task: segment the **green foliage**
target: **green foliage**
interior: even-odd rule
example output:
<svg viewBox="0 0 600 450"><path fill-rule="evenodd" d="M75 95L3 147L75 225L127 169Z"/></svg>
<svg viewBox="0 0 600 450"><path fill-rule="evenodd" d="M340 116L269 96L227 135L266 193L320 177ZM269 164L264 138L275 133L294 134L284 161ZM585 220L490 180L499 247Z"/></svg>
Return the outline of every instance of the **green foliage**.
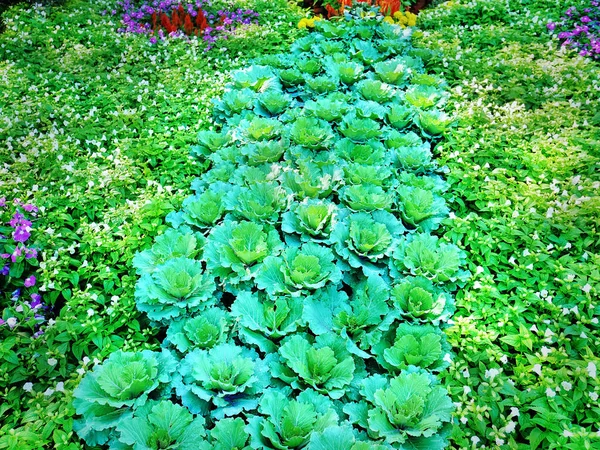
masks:
<svg viewBox="0 0 600 450"><path fill-rule="evenodd" d="M182 209L169 215L168 222L179 232L165 237L166 250L152 249L135 259L156 265L141 273L136 293L139 309L167 331L163 345L178 354L176 376L155 398L180 402L192 414L205 418L207 440L198 447L216 446L228 430L236 446L280 449L339 445L353 449L393 448L406 441L417 447L430 442L442 444L450 416L435 410L452 404L427 374L418 393L407 399L393 389L420 365L430 372L441 370L449 358L439 330L433 328L447 318L450 309L431 305L427 324L420 323L416 306L404 313L390 296L392 281L421 272L435 281L435 294L461 283L466 273L459 272L462 256L454 246L428 234L445 213L438 196L445 186L436 175L430 147L419 128L408 124L401 134L389 126L387 114L392 99L403 100L405 85L392 86L376 79L373 64L399 56L389 49L379 52L381 40L394 39L404 42L394 47L397 51L410 51L410 36L371 19L318 24L317 32L294 43L290 54L260 58L255 65L234 73L225 98L215 102L215 127L199 135L200 145L191 149L195 162L208 170L191 183L197 194L185 200ZM344 412L344 405L365 404L360 395L362 381L399 375L381 394L393 400L372 403L373 414L390 414L389 424L348 421L354 413ZM406 56L398 62L415 74L424 70L417 57ZM339 76L344 62L356 62L350 82ZM407 408L405 404L418 404L404 422L393 411ZM162 430L157 442L174 443L181 437ZM367 39L350 39L346 36L367 35L365 25L377 31ZM236 415L246 424L242 434L239 421L220 422ZM297 67L305 82L294 82L294 71ZM234 92L239 90L243 101L233 101ZM421 234L406 231L421 226Z"/></svg>

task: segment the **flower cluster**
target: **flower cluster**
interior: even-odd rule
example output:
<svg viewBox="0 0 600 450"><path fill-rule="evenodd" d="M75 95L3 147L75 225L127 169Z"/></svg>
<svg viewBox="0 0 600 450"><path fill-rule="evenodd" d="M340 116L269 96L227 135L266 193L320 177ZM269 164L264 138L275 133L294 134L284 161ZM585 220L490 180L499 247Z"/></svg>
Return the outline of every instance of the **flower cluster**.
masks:
<svg viewBox="0 0 600 450"><path fill-rule="evenodd" d="M116 4L123 10L122 19L124 26L117 31L128 33L146 34L150 36L150 42L153 44L168 37L178 37L195 36L200 37L207 43L209 48L220 38L226 38L238 25L248 25L258 23L259 14L252 9L238 9L234 11L224 10L214 10L208 0L186 1L182 2L177 0L154 0L150 3L143 3L140 7L136 7L134 0L122 0ZM116 14L115 10L110 14Z"/></svg>
<svg viewBox="0 0 600 450"><path fill-rule="evenodd" d="M34 336L38 337L42 333L39 329L39 324L44 321L44 313L45 308L37 288L37 279L33 273L37 265L38 249L27 244L31 237L32 227L32 221L25 216L28 212L34 219L39 209L35 205L15 199L12 204L7 202L5 198L0 198L0 266L0 293L10 293L0 297L0 326L14 329L18 325L27 322L29 327L35 330Z"/></svg>
<svg viewBox="0 0 600 450"><path fill-rule="evenodd" d="M561 45L578 51L581 56L588 57L598 60L600 59L600 1L596 0L591 0L589 7L579 10L575 7L570 7L559 22L550 22L546 25L549 31L557 33L557 37L561 41Z"/></svg>
<svg viewBox="0 0 600 450"><path fill-rule="evenodd" d="M309 18L302 18L298 23L297 27L300 29L310 29L314 28L316 20L317 21L322 20L321 17L315 16L317 17Z"/></svg>

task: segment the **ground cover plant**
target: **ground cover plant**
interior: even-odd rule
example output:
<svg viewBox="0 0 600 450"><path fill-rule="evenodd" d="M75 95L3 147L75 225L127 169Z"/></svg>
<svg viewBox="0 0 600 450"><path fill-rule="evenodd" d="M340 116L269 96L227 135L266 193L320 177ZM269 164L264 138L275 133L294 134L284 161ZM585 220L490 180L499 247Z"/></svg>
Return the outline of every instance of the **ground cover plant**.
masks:
<svg viewBox="0 0 600 450"><path fill-rule="evenodd" d="M116 352L88 373L74 392L74 405L81 418L73 426L87 444L118 448L132 443L135 435L150 449L158 445L183 445L196 432L195 446L220 446L226 432L240 447L289 449L444 448L451 425L452 402L435 376L451 359L441 328L454 309L451 292L470 275L462 269L463 252L434 233L449 212L441 195L446 187L429 148L452 123L441 111L446 98L442 79L424 76L424 53L412 49L409 31L378 19L349 19L336 22L318 21L313 32L293 42L290 53L260 58L253 65L234 72L223 96L215 102L216 127L200 132L192 153L210 168L191 183L194 193L183 201L183 208L166 216L172 227L156 239L152 247L136 255L133 262L139 276L135 291L136 305L156 326L165 330L161 351ZM176 414L191 424L185 431L168 418Z"/></svg>
<svg viewBox="0 0 600 450"><path fill-rule="evenodd" d="M436 147L442 164L449 166L447 176L454 199L447 199L456 216L444 223L449 238L468 253L469 268L475 275L456 296L457 310L447 334L456 356L444 378L456 407L457 422L452 439L455 448L589 449L599 447L599 321L598 225L599 209L599 106L600 72L597 63L563 47L546 31L547 22L557 22L568 5L582 12L590 2L522 2L478 1L445 3L418 18L426 31L420 44L440 52L431 62L432 69L445 77L452 87L447 109L460 117L460 125L446 133L446 142Z"/></svg>
<svg viewBox="0 0 600 450"><path fill-rule="evenodd" d="M197 130L210 123L211 99L223 92L226 71L258 55L284 49L296 32L300 13L284 2L253 2L246 5L261 14L258 25L240 27L226 40L219 40L208 53L203 41L167 40L151 45L146 37L119 33L120 17L101 14L115 3L74 1L57 8L19 5L2 13L8 28L0 37L0 197L7 197L2 212L2 227L13 217L16 199L40 208L34 221L31 211L22 211L32 228L27 245L38 249L39 268L30 266L20 279L35 275L35 285L21 290L20 300L31 302L30 295L38 291L49 310L39 338L31 338L36 328L24 334L21 324L18 311L2 319L16 318L18 326L10 330L13 320L1 327L0 358L1 367L0 448L24 449L83 447L73 430L72 391L84 373L116 349L157 349L154 330L136 309L133 296L136 277L130 261L137 250L150 244L164 229L164 216L181 203L192 179L205 168L187 156ZM12 230L0 231L12 244ZM6 302L19 285L9 290Z"/></svg>

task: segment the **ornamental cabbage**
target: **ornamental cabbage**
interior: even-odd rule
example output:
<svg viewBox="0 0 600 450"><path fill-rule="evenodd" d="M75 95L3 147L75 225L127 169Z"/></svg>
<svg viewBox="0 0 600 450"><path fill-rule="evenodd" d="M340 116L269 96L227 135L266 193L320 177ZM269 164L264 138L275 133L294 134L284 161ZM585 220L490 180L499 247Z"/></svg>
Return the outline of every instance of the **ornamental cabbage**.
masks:
<svg viewBox="0 0 600 450"><path fill-rule="evenodd" d="M395 90L389 85L378 80L373 80L367 79L358 83L357 88L359 93L367 100L374 101L380 103L385 103L391 100L395 93Z"/></svg>
<svg viewBox="0 0 600 450"><path fill-rule="evenodd" d="M449 319L454 311L454 302L451 296L444 291L434 286L432 282L428 279L423 277L407 277L391 289L391 299L393 303L403 316L414 321L421 322L428 322L438 326Z"/></svg>
<svg viewBox="0 0 600 450"><path fill-rule="evenodd" d="M333 94L326 97L313 101L306 102L305 106L305 110L309 112L318 118L331 122L335 122L339 121L348 109L349 107L346 101L339 96Z"/></svg>
<svg viewBox="0 0 600 450"><path fill-rule="evenodd" d="M339 127L339 131L347 138L355 142L364 142L379 137L382 133L380 124L374 120L370 119L363 119L359 118L354 114L352 113L345 116Z"/></svg>
<svg viewBox="0 0 600 450"><path fill-rule="evenodd" d="M329 124L325 121L317 119L313 117L299 117L290 128L290 137L297 144L310 149L317 149L326 148L334 138L332 130Z"/></svg>
<svg viewBox="0 0 600 450"><path fill-rule="evenodd" d="M370 184L380 186L388 186L391 182L393 173L390 167L386 166L354 164L348 164L344 169L344 179L346 185L355 185Z"/></svg>
<svg viewBox="0 0 600 450"><path fill-rule="evenodd" d="M133 259L132 265L136 269L136 273L140 275L145 273L149 274L155 271L157 267L163 264L169 260L178 257L193 258L199 255L205 242L204 236L191 232L186 226L179 229L169 229L163 234L157 237L154 244L151 249L136 253Z"/></svg>
<svg viewBox="0 0 600 450"><path fill-rule="evenodd" d="M297 297L304 291L312 291L323 287L328 283L336 284L341 281L342 273L335 263L335 257L331 249L311 242L298 247L289 246L284 251L283 255L278 257L268 256L264 261L255 279L258 288L266 290L269 295L274 295L280 293L287 293Z"/></svg>
<svg viewBox="0 0 600 450"><path fill-rule="evenodd" d="M430 109L435 106L440 106L444 99L443 92L432 86L416 85L407 89L404 97L406 101L415 107L422 110Z"/></svg>
<svg viewBox="0 0 600 450"><path fill-rule="evenodd" d="M394 149L393 154L393 161L396 166L406 171L410 171L416 174L422 174L430 171L436 166L432 156L429 143L424 143L423 145L410 147L399 147Z"/></svg>
<svg viewBox="0 0 600 450"><path fill-rule="evenodd" d="M336 400L343 396L353 379L356 366L353 357L347 350L344 340L332 333L324 334L314 339L308 335L299 333L288 337L283 340L278 352L283 362L274 364L272 368L272 375L289 384L292 388L300 390L309 387Z"/></svg>
<svg viewBox="0 0 600 450"><path fill-rule="evenodd" d="M270 223L274 223L278 221L280 212L286 210L291 199L287 192L280 186L275 183L266 182L264 183L257 183L247 187L232 186L230 191L225 200L226 206L229 211L232 211L235 216L252 221L262 221Z"/></svg>
<svg viewBox="0 0 600 450"><path fill-rule="evenodd" d="M132 419L124 420L119 423L117 427L120 443L132 446L132 450L152 450L168 448L175 448L179 450L197 450L200 438L206 436L205 421L201 416L194 418L187 409L168 400L152 401L137 409Z"/></svg>
<svg viewBox="0 0 600 450"><path fill-rule="evenodd" d="M97 364L94 369L86 374L73 393L73 404L78 414L84 417L75 421L74 428L78 434L88 445L92 446L104 444L109 438L118 424L130 419L134 411L145 404L151 394L171 381L171 377L177 366L177 362L170 352L166 350L159 353L146 350L136 353L118 350L110 355L102 364Z"/></svg>
<svg viewBox="0 0 600 450"><path fill-rule="evenodd" d="M412 72L403 64L401 59L390 59L390 60L379 62L374 65L375 72L380 80L386 83L398 86L405 86Z"/></svg>
<svg viewBox="0 0 600 450"><path fill-rule="evenodd" d="M382 340L375 350L377 354L377 360L386 370L397 373L411 366L415 366L433 372L438 372L449 365L443 358L447 351L448 346L443 338L443 334L440 329L431 325L414 325L403 323L397 326L394 338L389 341Z"/></svg>
<svg viewBox="0 0 600 450"><path fill-rule="evenodd" d="M223 283L237 284L241 281L246 281L254 277L260 263L266 256L279 254L283 248L283 244L280 239L277 230L270 226L246 221L237 222L226 219L222 224L212 229L207 241L205 256L207 267L214 275L219 277Z"/></svg>
<svg viewBox="0 0 600 450"><path fill-rule="evenodd" d="M231 314L238 319L240 336L243 341L256 345L265 353L275 352L277 348L274 342L287 335L295 332L303 325L304 321L302 317L303 305L302 299L295 297L277 297L270 299L263 292L254 293L244 291L239 293L231 308Z"/></svg>
<svg viewBox="0 0 600 450"><path fill-rule="evenodd" d="M198 132L198 137L199 145L195 146L192 146L192 153L201 156L207 157L218 150L227 146L232 141L232 137L228 130L225 129L220 132L206 130Z"/></svg>
<svg viewBox="0 0 600 450"><path fill-rule="evenodd" d="M299 70L305 74L313 76L320 72L321 68L321 64L318 59L305 58L304 57L297 59L296 65Z"/></svg>
<svg viewBox="0 0 600 450"><path fill-rule="evenodd" d="M351 299L342 291L337 292L331 288L306 299L303 315L311 331L316 335L322 335L329 334L333 331L344 339L347 350L363 359L371 358L370 349L379 342L384 334L399 316L398 312L390 309L387 303L389 295L389 286L378 274L373 274L354 285L353 293Z"/></svg>
<svg viewBox="0 0 600 450"><path fill-rule="evenodd" d="M360 392L365 401L347 404L343 411L350 415L350 421L365 429L372 439L383 439L387 443L393 445L403 444L401 448L423 448L435 450L442 450L447 444L445 437L449 430L453 405L444 388L438 385L436 378L422 370L408 369L388 381L383 375L373 375L362 380Z"/></svg>
<svg viewBox="0 0 600 450"><path fill-rule="evenodd" d="M360 144L355 143L346 138L340 140L336 143L335 150L337 156L351 163L370 165L379 165L383 166L387 163L386 158L387 157L385 147L380 142L373 140Z"/></svg>
<svg viewBox="0 0 600 450"><path fill-rule="evenodd" d="M357 440L358 433L350 426L347 425L343 426L331 426L320 432L316 432L312 434L307 450L389 450L390 446L377 444L372 441L369 442Z"/></svg>
<svg viewBox="0 0 600 450"><path fill-rule="evenodd" d="M360 212L360 211L391 210L394 202L394 195L390 192L385 192L380 186L364 184L346 187L341 190L341 196L342 200L350 210Z"/></svg>
<svg viewBox="0 0 600 450"><path fill-rule="evenodd" d="M249 436L245 429L246 425L243 419L239 418L225 418L217 421L210 432L210 442L203 442L199 443L198 450L252 450L248 444Z"/></svg>
<svg viewBox="0 0 600 450"><path fill-rule="evenodd" d="M251 434L251 446L255 449L278 449L282 450L302 448L308 443L313 433L318 433L330 426L337 425L338 416L330 399L309 389L304 391L294 399L290 399L290 388L281 390L268 389L262 397L258 410L261 416L250 416L248 428Z"/></svg>
<svg viewBox="0 0 600 450"><path fill-rule="evenodd" d="M258 165L266 163L271 163L278 162L282 157L285 151L289 146L289 139L283 138L278 140L260 141L243 146L240 150L243 155L247 156L249 165Z"/></svg>
<svg viewBox="0 0 600 450"><path fill-rule="evenodd" d="M207 414L209 410L209 404L216 406L216 410L210 411L211 416L217 419L227 416L238 415L241 411L255 409L258 404L258 398L260 394L270 383L270 379L267 362L259 358L256 352L246 347L240 347L230 343L224 343L216 346L209 350L197 349L187 354L180 366L179 372L183 379L176 383L177 394L181 397L183 405L196 414Z"/></svg>
<svg viewBox="0 0 600 450"><path fill-rule="evenodd" d="M335 246L336 253L350 264L354 268L361 268L365 274L377 273L381 270L372 264L386 261L398 244L398 240L405 230L400 221L387 211L375 211L371 213L350 213L346 210L340 213L339 220L332 232L331 241Z"/></svg>
<svg viewBox="0 0 600 450"><path fill-rule="evenodd" d="M421 111L416 115L414 120L416 125L420 128L424 135L431 137L437 137L444 133L453 123L454 119L446 114L447 113L437 110L431 110L429 111Z"/></svg>
<svg viewBox="0 0 600 450"><path fill-rule="evenodd" d="M204 273L200 262L186 257L179 257L171 259L156 268L152 274L144 274L137 282L135 293L137 308L141 311L146 313L151 320L159 321L173 318L185 314L199 312L215 303L213 293L216 287L213 278L208 274Z"/></svg>
<svg viewBox="0 0 600 450"><path fill-rule="evenodd" d="M436 195L432 191L410 186L400 185L397 189L399 201L398 204L402 218L405 224L412 228L416 228L425 232L430 232L438 229L442 220L448 216L449 210L443 197Z"/></svg>
<svg viewBox="0 0 600 450"><path fill-rule="evenodd" d="M179 214L182 221L194 227L205 230L218 222L223 216L225 211L225 207L222 201L223 196L225 192L223 184L214 183L212 187L197 195L186 198L183 203L183 209Z"/></svg>
<svg viewBox="0 0 600 450"><path fill-rule="evenodd" d="M305 79L304 80L303 72L297 69L292 68L290 69L279 70L279 77L282 83L286 86L295 86L304 83Z"/></svg>
<svg viewBox="0 0 600 450"><path fill-rule="evenodd" d="M403 273L408 273L412 275L425 277L435 283L452 282L465 282L470 273L459 270L464 261L464 253L454 244L439 242L439 237L424 233L417 233L401 239L400 245L396 250L390 263L390 268L394 276Z"/></svg>
<svg viewBox="0 0 600 450"><path fill-rule="evenodd" d="M283 185L294 193L297 198L303 199L308 197L313 198L324 198L329 196L343 182L343 172L334 164L324 165L320 167L313 163L298 160L297 163L298 169L294 170L288 170L283 173Z"/></svg>
<svg viewBox="0 0 600 450"><path fill-rule="evenodd" d="M354 112L358 117L376 120L380 119L386 116L388 109L384 106L374 101L366 100L358 100L354 105Z"/></svg>
<svg viewBox="0 0 600 450"><path fill-rule="evenodd" d="M287 95L280 91L274 90L270 90L260 94L257 98L257 106L255 110L258 114L267 116L268 117L280 114L291 104L291 98Z"/></svg>
<svg viewBox="0 0 600 450"><path fill-rule="evenodd" d="M302 240L306 242L313 240L319 240L328 239L332 226L335 222L334 220L336 208L336 204L324 200L306 199L300 203L293 203L290 210L283 214L282 224L281 227L284 232L290 234L296 233L300 235Z"/></svg>
<svg viewBox="0 0 600 450"><path fill-rule="evenodd" d="M363 63L367 65L373 65L374 63L383 59L384 55L379 52L371 42L356 39L352 41L352 45L354 49L354 57L358 59Z"/></svg>
<svg viewBox="0 0 600 450"><path fill-rule="evenodd" d="M337 73L339 78L341 82L347 85L351 85L358 81L362 77L364 70L364 66L356 62L342 62L337 64Z"/></svg>
<svg viewBox="0 0 600 450"><path fill-rule="evenodd" d="M219 117L218 111L221 117L227 118L241 113L245 110L250 110L252 107L252 103L255 97L255 95L253 91L249 89L227 89L222 96L220 100L213 100L215 107L215 111Z"/></svg>
<svg viewBox="0 0 600 450"><path fill-rule="evenodd" d="M174 346L180 353L185 353L195 348L205 349L209 349L218 344L226 341L231 327L231 318L228 312L217 307L213 307L206 310L198 315L171 322L167 330L167 336L166 340Z"/></svg>
<svg viewBox="0 0 600 450"><path fill-rule="evenodd" d="M234 71L231 74L234 86L239 89L248 88L255 92L263 92L277 84L277 81L273 72L272 69L266 66L250 66L250 67Z"/></svg>
<svg viewBox="0 0 600 450"><path fill-rule="evenodd" d="M338 80L330 76L324 75L311 78L313 77L305 77L306 85L310 90L318 95L336 91L338 88Z"/></svg>
<svg viewBox="0 0 600 450"><path fill-rule="evenodd" d="M392 104L388 111L387 118L390 125L399 130L406 128L410 123L412 119L413 115L413 111L411 108L398 104Z"/></svg>
<svg viewBox="0 0 600 450"><path fill-rule="evenodd" d="M256 116L250 120L246 119L242 120L239 127L243 132L248 142L253 142L271 140L275 139L281 135L282 125L278 120Z"/></svg>

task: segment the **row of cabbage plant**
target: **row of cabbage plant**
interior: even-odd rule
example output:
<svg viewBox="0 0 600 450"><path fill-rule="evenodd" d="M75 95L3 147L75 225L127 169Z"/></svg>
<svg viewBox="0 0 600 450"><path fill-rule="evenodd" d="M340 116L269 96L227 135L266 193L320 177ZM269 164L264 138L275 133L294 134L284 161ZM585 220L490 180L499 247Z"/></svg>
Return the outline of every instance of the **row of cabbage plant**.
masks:
<svg viewBox="0 0 600 450"><path fill-rule="evenodd" d="M460 269L465 257L458 248L434 234L449 211L441 194L447 187L433 158L431 148L452 121L442 110L446 96L444 81L426 73L422 53L411 46L410 30L376 20L345 19L338 22L318 22L314 32L296 41L289 55L265 56L250 67L234 72L225 94L215 102L216 129L200 132L193 154L211 167L192 183L195 193L185 201L182 210L167 216L172 228L156 239L154 247L138 254L133 262L140 276L135 292L137 307L166 332L161 352L114 353L85 377L74 393L77 412L83 416L75 429L89 445L108 443L112 448L182 448L327 449L444 448L451 423L452 403L435 375L449 364L450 354L442 329L455 307L451 293L469 274Z"/></svg>

